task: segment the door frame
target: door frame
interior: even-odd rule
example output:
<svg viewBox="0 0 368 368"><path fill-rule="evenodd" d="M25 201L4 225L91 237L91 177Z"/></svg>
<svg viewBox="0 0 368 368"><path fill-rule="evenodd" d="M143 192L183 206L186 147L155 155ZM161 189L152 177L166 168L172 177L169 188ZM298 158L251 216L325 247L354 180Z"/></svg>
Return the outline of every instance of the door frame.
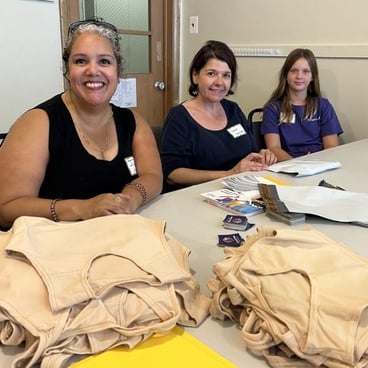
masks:
<svg viewBox="0 0 368 368"><path fill-rule="evenodd" d="M171 107L179 103L179 84L180 62L180 0L163 0L164 13L163 17L164 37L163 41L164 53L164 78L165 82L164 99L164 116L166 116L170 108ZM62 48L65 43L69 24L75 21L79 20L79 5L77 0L62 0L59 2L60 22L60 27L62 44Z"/></svg>

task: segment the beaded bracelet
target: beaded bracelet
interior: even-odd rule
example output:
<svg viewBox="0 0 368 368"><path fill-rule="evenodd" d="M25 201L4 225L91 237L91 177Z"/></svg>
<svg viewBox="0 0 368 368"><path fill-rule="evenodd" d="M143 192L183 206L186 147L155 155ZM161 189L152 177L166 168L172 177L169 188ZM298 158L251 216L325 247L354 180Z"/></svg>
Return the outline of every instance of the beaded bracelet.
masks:
<svg viewBox="0 0 368 368"><path fill-rule="evenodd" d="M61 199L59 198L55 199L54 199L51 201L50 208L51 217L54 222L58 222L60 221L58 217L56 212L55 207L57 201Z"/></svg>
<svg viewBox="0 0 368 368"><path fill-rule="evenodd" d="M142 206L147 200L147 193L145 188L141 183L134 182L126 184L126 186L132 186L137 190L139 191L142 197Z"/></svg>

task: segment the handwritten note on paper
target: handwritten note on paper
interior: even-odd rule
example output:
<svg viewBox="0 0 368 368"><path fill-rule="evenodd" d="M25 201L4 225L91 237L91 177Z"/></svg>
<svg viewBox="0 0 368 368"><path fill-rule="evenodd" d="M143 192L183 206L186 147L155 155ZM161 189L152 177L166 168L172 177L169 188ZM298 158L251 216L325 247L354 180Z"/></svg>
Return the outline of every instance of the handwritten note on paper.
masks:
<svg viewBox="0 0 368 368"><path fill-rule="evenodd" d="M137 105L136 79L137 78L125 78L120 80L117 89L112 97L110 102L120 107L136 107Z"/></svg>

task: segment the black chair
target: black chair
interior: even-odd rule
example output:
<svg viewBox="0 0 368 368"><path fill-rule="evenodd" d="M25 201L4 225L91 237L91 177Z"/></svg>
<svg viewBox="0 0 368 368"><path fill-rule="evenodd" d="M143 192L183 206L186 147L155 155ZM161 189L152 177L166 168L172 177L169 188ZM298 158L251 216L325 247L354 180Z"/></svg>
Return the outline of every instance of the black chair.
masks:
<svg viewBox="0 0 368 368"><path fill-rule="evenodd" d="M7 135L7 133L0 133L0 148L1 146L3 143L3 142Z"/></svg>
<svg viewBox="0 0 368 368"><path fill-rule="evenodd" d="M153 125L155 126L151 126L151 128L154 134L156 140L157 146L160 152L161 145L162 127L161 125Z"/></svg>
<svg viewBox="0 0 368 368"><path fill-rule="evenodd" d="M257 146L258 150L264 149L267 147L266 146L263 135L260 134L260 125L262 121L263 109L264 108L256 108L252 110L251 110L248 115L248 120L250 124L251 132Z"/></svg>

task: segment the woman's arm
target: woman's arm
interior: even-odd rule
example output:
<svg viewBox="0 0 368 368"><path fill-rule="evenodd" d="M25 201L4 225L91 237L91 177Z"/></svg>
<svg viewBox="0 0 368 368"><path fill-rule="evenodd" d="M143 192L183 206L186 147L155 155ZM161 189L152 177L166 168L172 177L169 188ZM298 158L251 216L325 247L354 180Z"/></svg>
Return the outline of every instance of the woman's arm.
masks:
<svg viewBox="0 0 368 368"><path fill-rule="evenodd" d="M344 133L336 113L331 103L325 98L319 98L320 107L321 125L321 133L322 137L323 149L335 147L339 145L339 140L338 135Z"/></svg>
<svg viewBox="0 0 368 368"><path fill-rule="evenodd" d="M282 149L279 134L271 133L264 135L265 142L268 149L273 152L276 157L278 162L288 160L294 157L290 156L286 151Z"/></svg>
<svg viewBox="0 0 368 368"><path fill-rule="evenodd" d="M278 124L279 122L280 109L278 101L273 101L268 103L264 107L263 114L260 131L264 136L265 143L267 148L274 153L277 158L277 162L286 160L294 158L289 154L282 148L281 143Z"/></svg>
<svg viewBox="0 0 368 368"><path fill-rule="evenodd" d="M337 134L330 134L332 135L327 135L322 137L323 147L323 149L326 149L338 146L339 144L339 142Z"/></svg>
<svg viewBox="0 0 368 368"><path fill-rule="evenodd" d="M168 184L177 184L185 186L193 185L220 178L230 175L230 171L201 170L196 169L184 168L177 168L170 173L168 177Z"/></svg>
<svg viewBox="0 0 368 368"><path fill-rule="evenodd" d="M3 226L9 226L18 217L22 215L28 215L50 217L50 201L46 200L41 200L37 198L41 184L43 180L49 157L48 148L48 136L49 132L48 117L44 111L38 109L28 111L19 118L11 128L3 145L0 150L0 224Z"/></svg>
<svg viewBox="0 0 368 368"><path fill-rule="evenodd" d="M134 112L136 123L136 129L133 140L133 152L138 178L132 181L132 185L128 185L123 188L122 193L130 195L132 198L132 207L133 213L141 205L151 200L160 194L162 190L163 180L161 161L155 138L151 128L149 125L139 113Z"/></svg>

